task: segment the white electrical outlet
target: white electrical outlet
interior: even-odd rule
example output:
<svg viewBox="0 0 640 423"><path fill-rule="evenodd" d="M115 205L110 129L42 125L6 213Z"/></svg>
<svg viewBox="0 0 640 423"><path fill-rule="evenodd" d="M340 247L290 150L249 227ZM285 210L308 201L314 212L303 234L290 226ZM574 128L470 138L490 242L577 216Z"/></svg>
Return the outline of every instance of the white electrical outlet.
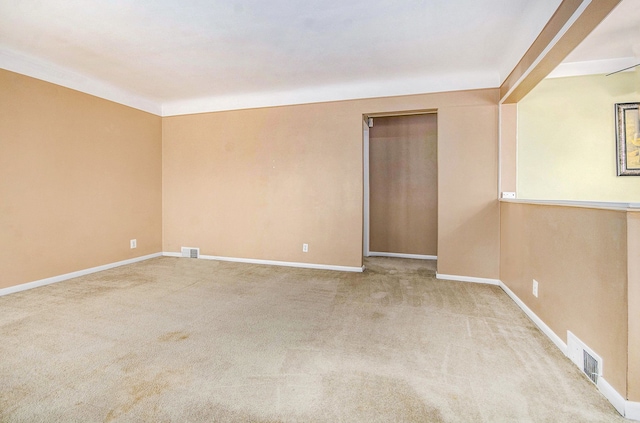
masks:
<svg viewBox="0 0 640 423"><path fill-rule="evenodd" d="M130 239L130 248L133 249L137 248L137 241L136 239L132 239L131 241Z"/></svg>
<svg viewBox="0 0 640 423"><path fill-rule="evenodd" d="M534 278L533 280L533 287L532 292L533 290L533 295L536 297L538 297L538 280L537 282Z"/></svg>
<svg viewBox="0 0 640 423"><path fill-rule="evenodd" d="M304 243L302 249L302 251L306 253L307 251L308 253L308 244Z"/></svg>

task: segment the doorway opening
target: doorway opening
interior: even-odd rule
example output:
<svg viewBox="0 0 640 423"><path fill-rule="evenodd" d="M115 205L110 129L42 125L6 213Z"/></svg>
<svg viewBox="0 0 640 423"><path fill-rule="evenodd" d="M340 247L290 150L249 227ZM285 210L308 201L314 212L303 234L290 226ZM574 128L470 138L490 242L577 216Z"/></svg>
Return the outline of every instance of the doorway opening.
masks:
<svg viewBox="0 0 640 423"><path fill-rule="evenodd" d="M363 116L364 208L363 257L379 256L437 260L438 187L437 178L437 113L433 111L416 112L378 115L372 114Z"/></svg>

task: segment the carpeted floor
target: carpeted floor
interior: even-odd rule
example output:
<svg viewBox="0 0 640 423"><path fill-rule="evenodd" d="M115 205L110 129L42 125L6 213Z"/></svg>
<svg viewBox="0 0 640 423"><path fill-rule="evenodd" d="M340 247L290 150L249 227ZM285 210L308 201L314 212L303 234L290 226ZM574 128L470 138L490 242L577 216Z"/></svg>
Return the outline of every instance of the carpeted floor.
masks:
<svg viewBox="0 0 640 423"><path fill-rule="evenodd" d="M499 287L434 279L435 262L383 258L367 259L364 274L277 267L167 257L154 259L23 292L0 297L0 422L11 422L559 422L594 422L625 421L591 384L526 317Z"/></svg>

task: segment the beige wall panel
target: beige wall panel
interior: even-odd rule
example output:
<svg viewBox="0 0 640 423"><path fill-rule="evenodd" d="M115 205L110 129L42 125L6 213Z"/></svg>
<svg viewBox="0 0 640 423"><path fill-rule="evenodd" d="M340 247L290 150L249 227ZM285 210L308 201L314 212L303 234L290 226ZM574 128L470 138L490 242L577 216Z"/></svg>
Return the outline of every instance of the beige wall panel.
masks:
<svg viewBox="0 0 640 423"><path fill-rule="evenodd" d="M495 279L499 278L499 263L494 258L499 255L499 210L497 182L498 178L497 161L498 156L496 139L498 122L498 106L474 106L439 109L438 118L438 145L439 193L438 210L439 221L438 236L438 273Z"/></svg>
<svg viewBox="0 0 640 423"><path fill-rule="evenodd" d="M7 287L161 251L161 118L153 115L82 93L0 69L0 235L0 270L0 288ZM129 239L137 239L138 249L129 249Z"/></svg>
<svg viewBox="0 0 640 423"><path fill-rule="evenodd" d="M442 110L438 117L445 116L445 124L439 123L439 143L479 150L483 154L451 156L461 173L447 173L439 183L464 197L438 210L453 217L443 223L449 242L465 244L465 271L472 276L498 277L498 213L496 199L497 164L497 129L494 121L487 121L487 111L494 119L497 106L498 89L325 103L169 117L163 120L163 202L164 250L178 252L181 246L201 247L201 254L349 266L362 266L363 181L362 115L417 110ZM484 207L487 199L475 193L479 189L483 192L491 191L496 207L486 209L487 217L467 223L468 233L456 232L447 226L466 218L470 211ZM461 176L465 167L476 169L475 184L467 184ZM458 262L457 252L451 257L443 257L438 250L439 258L450 266ZM302 253L302 243L309 243L309 253ZM484 134L480 138L467 136L475 131ZM469 132L455 128L470 126ZM444 228L440 222L438 232Z"/></svg>
<svg viewBox="0 0 640 423"><path fill-rule="evenodd" d="M437 115L432 113L419 115L375 118L374 125L370 130L370 251L426 255L437 255Z"/></svg>
<svg viewBox="0 0 640 423"><path fill-rule="evenodd" d="M627 379L628 383L627 398L629 401L640 402L640 212L628 212L627 217L628 277L628 337L629 341L628 350L628 375Z"/></svg>
<svg viewBox="0 0 640 423"><path fill-rule="evenodd" d="M503 192L516 192L517 178L517 118L518 108L517 104L502 104L500 107L500 190Z"/></svg>
<svg viewBox="0 0 640 423"><path fill-rule="evenodd" d="M566 343L566 334L569 329L604 359L604 377L619 393L626 393L627 357L627 237L626 212L619 211L553 206L501 203L501 280ZM539 281L539 297L534 297L532 293L532 279Z"/></svg>
<svg viewBox="0 0 640 423"><path fill-rule="evenodd" d="M247 110L165 118L164 123L164 223L165 251L179 251L181 246L201 247L201 254L208 255L352 266L361 266L362 224L362 154L361 117L343 104L336 107L316 105ZM302 253L302 243L309 243L309 253ZM355 115L355 125L348 125Z"/></svg>

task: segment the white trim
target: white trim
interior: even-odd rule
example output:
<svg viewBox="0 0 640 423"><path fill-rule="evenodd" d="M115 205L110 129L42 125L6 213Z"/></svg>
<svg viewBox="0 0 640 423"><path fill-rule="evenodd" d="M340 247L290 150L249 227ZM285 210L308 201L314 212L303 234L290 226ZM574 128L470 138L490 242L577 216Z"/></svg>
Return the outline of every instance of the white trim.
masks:
<svg viewBox="0 0 640 423"><path fill-rule="evenodd" d="M95 267L77 271L57 276L47 278L31 282L0 289L0 296L2 296L18 292L43 286L90 274L146 260L153 258L162 256L162 253L155 253L148 255L134 258Z"/></svg>
<svg viewBox="0 0 640 423"><path fill-rule="evenodd" d="M161 104L148 98L144 97L98 79L49 62L4 48L0 48L0 68L55 84L101 98L140 110L160 116L162 111Z"/></svg>
<svg viewBox="0 0 640 423"><path fill-rule="evenodd" d="M368 122L363 122L363 198L363 246L363 255L366 257L370 256L370 177L370 128Z"/></svg>
<svg viewBox="0 0 640 423"><path fill-rule="evenodd" d="M602 394L622 416L628 419L640 421L640 402L626 401L624 397L619 393L606 381L604 377L600 376L597 385L598 389ZM523 302L501 281L499 285L505 292L524 312L538 327L560 350L566 356L571 360L567 346L561 338L557 335Z"/></svg>
<svg viewBox="0 0 640 423"><path fill-rule="evenodd" d="M629 401L625 401L625 412L624 416L628 419L640 421L640 402Z"/></svg>
<svg viewBox="0 0 640 423"><path fill-rule="evenodd" d="M368 256L375 257L384 257L405 258L409 259L432 260L437 260L437 256L433 255L427 255L409 254L401 253L379 252L369 252Z"/></svg>
<svg viewBox="0 0 640 423"><path fill-rule="evenodd" d="M505 292L524 312L534 323L563 353L566 357L568 354L568 349L566 343L554 332L521 300L500 280L499 285Z"/></svg>
<svg viewBox="0 0 640 423"><path fill-rule="evenodd" d="M499 285L500 281L497 279L484 278L474 277L455 275L442 274L436 272L436 277L437 279L454 281L465 282L477 283L493 285Z"/></svg>
<svg viewBox="0 0 640 423"><path fill-rule="evenodd" d="M640 208L640 203L612 202L590 201L560 200L545 200L523 199L504 199L500 198L499 201L502 202L522 204L541 205L575 207L586 208L612 210L623 211L635 211Z"/></svg>
<svg viewBox="0 0 640 423"><path fill-rule="evenodd" d="M363 272L365 268L364 266L360 267L329 265L309 263L293 262L269 260L256 259L240 258L219 256L203 255L199 255L199 259L224 261L245 263L254 264L269 265L290 267L314 269L342 271L349 272ZM181 253L169 252L163 252L162 255L172 257L182 257Z"/></svg>
<svg viewBox="0 0 640 423"><path fill-rule="evenodd" d="M584 0L551 41L545 48L536 58L533 62L511 87L505 95L501 97L499 103L502 104L505 99L509 97L512 93L521 83L535 68L573 25L590 4L593 0ZM501 84L505 82L502 80Z"/></svg>
<svg viewBox="0 0 640 423"><path fill-rule="evenodd" d="M597 387L603 395L614 407L622 416L625 416L625 406L626 401L604 378L600 376L598 379Z"/></svg>

